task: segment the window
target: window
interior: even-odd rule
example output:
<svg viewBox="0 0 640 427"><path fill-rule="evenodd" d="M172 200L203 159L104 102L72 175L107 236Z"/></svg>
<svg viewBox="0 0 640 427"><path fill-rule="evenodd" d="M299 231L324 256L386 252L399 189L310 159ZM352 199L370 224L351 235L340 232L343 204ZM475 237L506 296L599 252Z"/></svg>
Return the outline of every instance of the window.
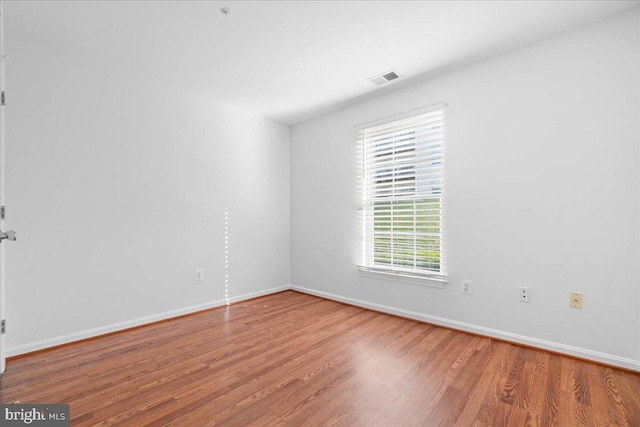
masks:
<svg viewBox="0 0 640 427"><path fill-rule="evenodd" d="M444 140L444 103L429 108L415 111L407 115L358 127L359 186L360 198L359 203L362 246L360 268L361 270L446 281L443 246Z"/></svg>

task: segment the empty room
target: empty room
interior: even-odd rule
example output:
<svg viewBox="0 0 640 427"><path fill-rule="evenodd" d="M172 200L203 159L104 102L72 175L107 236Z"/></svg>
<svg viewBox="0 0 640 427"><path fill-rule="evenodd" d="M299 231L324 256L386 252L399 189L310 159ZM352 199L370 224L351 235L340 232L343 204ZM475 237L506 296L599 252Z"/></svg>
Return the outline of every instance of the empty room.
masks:
<svg viewBox="0 0 640 427"><path fill-rule="evenodd" d="M1 0L0 211L0 425L15 426L467 426L640 426L640 1L197 1Z"/></svg>

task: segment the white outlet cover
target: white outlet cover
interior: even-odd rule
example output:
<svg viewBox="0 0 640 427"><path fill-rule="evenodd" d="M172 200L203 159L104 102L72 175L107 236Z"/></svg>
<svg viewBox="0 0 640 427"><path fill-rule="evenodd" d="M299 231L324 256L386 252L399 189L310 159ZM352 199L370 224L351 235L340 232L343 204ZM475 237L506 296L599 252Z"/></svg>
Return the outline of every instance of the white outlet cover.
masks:
<svg viewBox="0 0 640 427"><path fill-rule="evenodd" d="M194 279L197 281L202 281L203 279L203 269L196 269L195 271L195 275Z"/></svg>
<svg viewBox="0 0 640 427"><path fill-rule="evenodd" d="M461 282L461 292L464 294L472 295L472 281L467 279L462 279Z"/></svg>
<svg viewBox="0 0 640 427"><path fill-rule="evenodd" d="M531 302L531 289L528 287L519 287L520 298L520 302L529 303Z"/></svg>

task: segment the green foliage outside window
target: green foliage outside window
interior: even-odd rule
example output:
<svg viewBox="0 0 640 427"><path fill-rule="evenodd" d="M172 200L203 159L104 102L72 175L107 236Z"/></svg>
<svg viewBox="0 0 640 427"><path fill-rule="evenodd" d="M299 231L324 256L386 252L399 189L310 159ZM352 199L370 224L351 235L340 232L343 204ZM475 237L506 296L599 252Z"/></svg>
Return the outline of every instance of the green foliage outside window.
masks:
<svg viewBox="0 0 640 427"><path fill-rule="evenodd" d="M440 198L426 198L422 199L401 201L375 201L373 208L373 235L374 265L391 266L434 271L440 271L440 225L441 203Z"/></svg>

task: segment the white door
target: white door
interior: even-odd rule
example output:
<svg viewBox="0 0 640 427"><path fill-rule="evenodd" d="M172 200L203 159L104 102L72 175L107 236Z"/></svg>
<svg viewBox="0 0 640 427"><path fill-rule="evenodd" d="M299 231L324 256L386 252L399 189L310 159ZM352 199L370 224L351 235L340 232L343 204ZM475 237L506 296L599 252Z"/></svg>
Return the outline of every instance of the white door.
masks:
<svg viewBox="0 0 640 427"><path fill-rule="evenodd" d="M5 172L4 159L4 144L5 122L4 118L5 114L5 91L4 80L5 74L4 65L5 61L4 42L4 17L2 11L2 1L0 0L0 89L2 97L0 101L0 205L2 210L0 210L0 237L5 237L1 230L4 230L4 176ZM4 248L6 245L4 239L0 239L0 318L2 329L0 332L0 375L5 369L5 344L4 340L5 298L5 263Z"/></svg>

